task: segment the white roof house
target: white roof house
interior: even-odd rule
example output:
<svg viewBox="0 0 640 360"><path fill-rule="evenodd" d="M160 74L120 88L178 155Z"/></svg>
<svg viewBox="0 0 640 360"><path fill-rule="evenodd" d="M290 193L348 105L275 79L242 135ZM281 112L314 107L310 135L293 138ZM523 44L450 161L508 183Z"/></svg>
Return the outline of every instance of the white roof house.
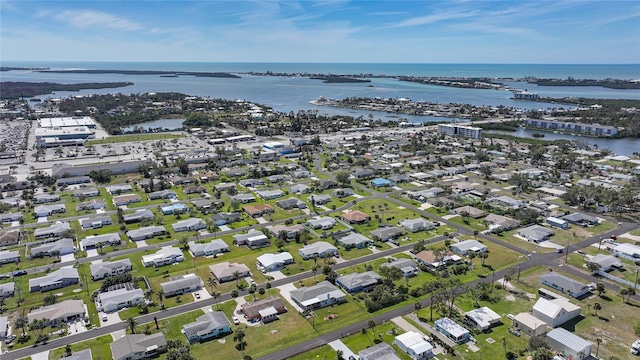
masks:
<svg viewBox="0 0 640 360"><path fill-rule="evenodd" d="M566 358L580 360L590 356L592 343L591 343L580 337L562 328L555 328L546 335L546 341L550 348L558 352L563 352Z"/></svg>
<svg viewBox="0 0 640 360"><path fill-rule="evenodd" d="M172 227L175 232L190 231L195 231L203 229L207 226L202 219L198 218L189 218L172 224Z"/></svg>
<svg viewBox="0 0 640 360"><path fill-rule="evenodd" d="M478 252L487 252L487 247L483 244L476 240L465 240L467 241L462 241L458 243L451 244L451 250L457 253L462 255L466 255L471 252L477 253Z"/></svg>
<svg viewBox="0 0 640 360"><path fill-rule="evenodd" d="M469 320L480 330L485 331L489 329L496 324L500 322L501 318L502 317L489 308L485 306L477 309L474 309L465 313L465 317Z"/></svg>
<svg viewBox="0 0 640 360"><path fill-rule="evenodd" d="M549 300L540 297L531 310L532 315L548 324L551 327L556 327L580 315L580 307L571 303L564 298L560 298Z"/></svg>
<svg viewBox="0 0 640 360"><path fill-rule="evenodd" d="M513 319L515 329L525 332L529 336L537 336L545 333L547 328L548 324L527 312L517 314Z"/></svg>
<svg viewBox="0 0 640 360"><path fill-rule="evenodd" d="M257 257L257 263L258 267L262 270L269 271L275 270L285 265L294 262L293 258L291 254L287 252L276 253L278 254L267 253Z"/></svg>
<svg viewBox="0 0 640 360"><path fill-rule="evenodd" d="M144 301L144 292L140 289L133 289L121 288L116 290L100 293L96 299L96 306L98 311L111 312L117 311L126 307L132 307L136 306Z"/></svg>
<svg viewBox="0 0 640 360"><path fill-rule="evenodd" d="M442 333L457 343L464 343L470 336L469 331L449 318L441 318L436 320L434 324L436 330Z"/></svg>
<svg viewBox="0 0 640 360"><path fill-rule="evenodd" d="M616 253L621 256L626 258L635 259L640 258L640 246L635 245L627 243L620 243L620 244L614 247L613 252Z"/></svg>
<svg viewBox="0 0 640 360"><path fill-rule="evenodd" d="M344 302L345 293L338 288L327 281L323 281L314 286L308 287L304 287L293 290L290 293L292 299L298 306L304 310L309 309L315 309L320 308L338 303Z"/></svg>
<svg viewBox="0 0 640 360"><path fill-rule="evenodd" d="M118 233L110 233L108 234L98 235L94 236L90 236L82 240L81 241L81 249L85 250L97 247L101 245L115 245L120 243L121 241L120 237Z"/></svg>
<svg viewBox="0 0 640 360"><path fill-rule="evenodd" d="M402 334L395 337L394 344L398 346L402 350L408 354L412 359L426 359L434 356L433 351L433 346L423 338L423 336L416 332L410 331Z"/></svg>
<svg viewBox="0 0 640 360"><path fill-rule="evenodd" d="M209 256L220 253L229 251L229 246L221 239L216 239L208 243L196 243L192 241L188 243L189 248L191 252L194 256Z"/></svg>
<svg viewBox="0 0 640 360"><path fill-rule="evenodd" d="M142 256L142 262L145 267L154 266L161 266L183 261L185 260L183 252L179 249L171 246L167 246L160 249L154 254L146 255Z"/></svg>
<svg viewBox="0 0 640 360"><path fill-rule="evenodd" d="M318 241L318 242L304 246L299 250L299 254L305 259L316 257L320 257L331 256L337 253L337 248L329 243L324 241Z"/></svg>

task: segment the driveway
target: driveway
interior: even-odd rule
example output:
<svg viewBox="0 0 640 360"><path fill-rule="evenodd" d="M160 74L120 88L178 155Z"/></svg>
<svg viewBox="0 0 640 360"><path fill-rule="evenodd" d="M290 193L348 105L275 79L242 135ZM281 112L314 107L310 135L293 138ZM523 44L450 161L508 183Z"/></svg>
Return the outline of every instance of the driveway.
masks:
<svg viewBox="0 0 640 360"><path fill-rule="evenodd" d="M201 298L199 299L197 299L195 294L196 292L192 292L191 295L193 296L194 300L194 302L202 301L203 300L212 298L212 295L204 288L198 291L197 292Z"/></svg>
<svg viewBox="0 0 640 360"><path fill-rule="evenodd" d="M139 241L134 242L136 243L136 247L140 248L141 247L146 247L147 245L145 241L143 240Z"/></svg>
<svg viewBox="0 0 640 360"><path fill-rule="evenodd" d="M341 340L337 340L330 342L328 345L335 350L341 350L343 353L343 358L348 359L352 357L356 359L358 358L355 353L348 348Z"/></svg>
<svg viewBox="0 0 640 360"><path fill-rule="evenodd" d="M270 271L272 272L268 272L265 274L274 278L274 280L277 280L286 278L286 274L285 276L281 271Z"/></svg>
<svg viewBox="0 0 640 360"><path fill-rule="evenodd" d="M63 255L60 258L61 261L59 261L63 263L68 262L72 262L75 260L75 256L72 252L71 254Z"/></svg>
<svg viewBox="0 0 640 360"><path fill-rule="evenodd" d="M100 326L104 326L113 324L118 323L122 321L120 317L118 312L108 313L106 313L107 321L103 321L103 314L101 311L98 315L100 320Z"/></svg>
<svg viewBox="0 0 640 360"><path fill-rule="evenodd" d="M97 249L89 249L91 250L87 250L87 256L88 258L93 257L97 257L99 255Z"/></svg>
<svg viewBox="0 0 640 360"><path fill-rule="evenodd" d="M48 221L46 216L44 217L40 217L37 219L37 223L46 223Z"/></svg>
<svg viewBox="0 0 640 360"><path fill-rule="evenodd" d="M33 355L31 355L31 359L34 360L48 360L50 351L44 351Z"/></svg>
<svg viewBox="0 0 640 360"><path fill-rule="evenodd" d="M260 224L264 224L268 222L264 217L258 217L254 219Z"/></svg>
<svg viewBox="0 0 640 360"><path fill-rule="evenodd" d="M298 312L303 312L303 310L293 301L291 297L290 292L297 289L292 283L290 283L277 287L280 291L280 295L284 297Z"/></svg>

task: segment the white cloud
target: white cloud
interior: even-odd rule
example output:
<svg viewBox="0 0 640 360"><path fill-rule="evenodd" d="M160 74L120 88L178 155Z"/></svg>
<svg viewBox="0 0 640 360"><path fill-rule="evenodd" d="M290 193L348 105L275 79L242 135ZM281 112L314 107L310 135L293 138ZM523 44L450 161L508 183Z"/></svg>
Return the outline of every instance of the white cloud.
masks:
<svg viewBox="0 0 640 360"><path fill-rule="evenodd" d="M470 11L454 11L438 13L419 17L412 17L390 25L390 27L406 27L424 25L450 20L467 18L475 16L478 12L474 10Z"/></svg>
<svg viewBox="0 0 640 360"><path fill-rule="evenodd" d="M102 12L90 10L67 10L53 16L56 20L64 22L74 27L82 29L93 27L103 27L116 30L131 31L140 30L144 28L142 25L114 15Z"/></svg>

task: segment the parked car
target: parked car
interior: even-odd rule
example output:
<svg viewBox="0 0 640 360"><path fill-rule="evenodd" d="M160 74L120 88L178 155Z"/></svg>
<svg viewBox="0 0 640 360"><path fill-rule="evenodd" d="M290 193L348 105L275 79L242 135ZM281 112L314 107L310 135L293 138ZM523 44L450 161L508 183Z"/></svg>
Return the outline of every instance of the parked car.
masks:
<svg viewBox="0 0 640 360"><path fill-rule="evenodd" d="M235 316L232 317L233 322L235 325L239 325L239 319Z"/></svg>
<svg viewBox="0 0 640 360"><path fill-rule="evenodd" d="M199 292L195 292L195 297L196 299L200 299L200 295Z"/></svg>
<svg viewBox="0 0 640 360"><path fill-rule="evenodd" d="M12 342L16 339L16 335L12 335L14 334L7 336L5 340L5 344L10 344Z"/></svg>
<svg viewBox="0 0 640 360"><path fill-rule="evenodd" d="M27 275L27 271L25 270L18 270L13 272L13 276L20 276Z"/></svg>
<svg viewBox="0 0 640 360"><path fill-rule="evenodd" d="M106 313L103 313L102 316L102 321L107 321L108 319Z"/></svg>

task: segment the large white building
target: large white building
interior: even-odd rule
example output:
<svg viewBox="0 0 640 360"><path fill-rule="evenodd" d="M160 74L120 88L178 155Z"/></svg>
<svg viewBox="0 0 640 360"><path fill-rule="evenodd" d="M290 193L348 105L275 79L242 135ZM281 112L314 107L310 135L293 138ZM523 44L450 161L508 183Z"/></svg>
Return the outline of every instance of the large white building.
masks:
<svg viewBox="0 0 640 360"><path fill-rule="evenodd" d="M74 117L64 117L46 118L42 118L38 120L38 127L43 128L53 128L74 127L85 126L90 129L96 129L96 123L94 119L88 116L76 116Z"/></svg>
<svg viewBox="0 0 640 360"><path fill-rule="evenodd" d="M437 130L438 134L444 134L455 137L465 137L470 138L477 139L481 138L482 129L477 127L466 126L450 124L439 124Z"/></svg>

